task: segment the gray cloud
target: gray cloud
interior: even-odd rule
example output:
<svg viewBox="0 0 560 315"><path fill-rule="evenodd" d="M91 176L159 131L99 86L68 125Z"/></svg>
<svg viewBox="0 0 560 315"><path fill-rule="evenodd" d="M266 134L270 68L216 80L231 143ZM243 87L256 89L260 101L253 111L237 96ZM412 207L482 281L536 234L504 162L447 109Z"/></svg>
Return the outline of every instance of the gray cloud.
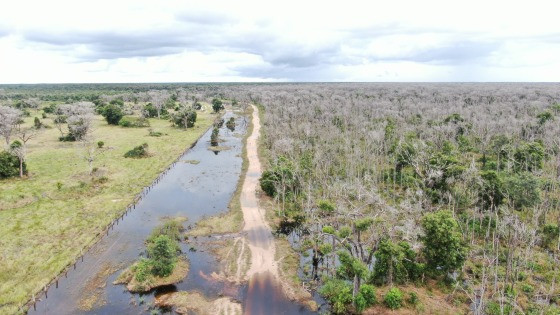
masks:
<svg viewBox="0 0 560 315"><path fill-rule="evenodd" d="M444 64L461 64L486 58L493 52L497 50L501 47L501 43L497 42L453 41L455 42L445 43L440 46L424 50L420 50L416 53L401 57L393 58L388 59L427 63Z"/></svg>
<svg viewBox="0 0 560 315"><path fill-rule="evenodd" d="M239 30L235 27L240 23L236 18L223 14L208 12L189 12L177 12L171 27L140 31L68 31L61 33L38 31L27 31L23 35L26 40L49 45L54 49L68 49L73 57L79 61L94 61L105 59L162 56L180 53L185 51L207 53L223 52L246 53L262 57L265 65L242 66L233 69L239 76L310 81L329 81L335 74L332 66L341 65L360 65L365 59L370 62L407 61L419 63L445 65L464 65L475 61L480 64L484 64L485 59L502 47L501 40L490 40L484 41L469 39L470 35L451 34L443 30L429 29L409 29L396 24L390 24L352 29L342 29L333 34L332 41L323 42L319 44L295 42L282 36L281 30L273 28L265 22L261 22L260 28ZM433 47L416 49L412 52L396 52L391 55L380 56L359 51L361 47L366 47L373 40L387 36L409 35L421 35L424 34L441 34L443 38L450 38L454 35L459 36L460 40L448 39ZM342 44L356 51L355 55L343 53ZM559 40L560 36L552 34L552 38ZM0 37L4 33L0 27Z"/></svg>

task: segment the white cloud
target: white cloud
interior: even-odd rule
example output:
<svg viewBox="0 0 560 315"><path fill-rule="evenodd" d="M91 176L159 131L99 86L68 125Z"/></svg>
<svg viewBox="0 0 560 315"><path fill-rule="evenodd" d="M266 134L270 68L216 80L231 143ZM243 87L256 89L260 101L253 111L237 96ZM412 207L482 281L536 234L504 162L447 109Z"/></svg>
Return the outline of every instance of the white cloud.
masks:
<svg viewBox="0 0 560 315"><path fill-rule="evenodd" d="M272 3L261 1L187 1L177 0L157 1L139 0L82 2L78 1L57 0L53 1L20 1L4 4L0 16L0 83L74 82L245 81L270 81L279 80L302 81L560 81L560 26L555 15L556 4L551 1L516 2L508 1L378 1L343 1L335 5L322 1L284 1Z"/></svg>

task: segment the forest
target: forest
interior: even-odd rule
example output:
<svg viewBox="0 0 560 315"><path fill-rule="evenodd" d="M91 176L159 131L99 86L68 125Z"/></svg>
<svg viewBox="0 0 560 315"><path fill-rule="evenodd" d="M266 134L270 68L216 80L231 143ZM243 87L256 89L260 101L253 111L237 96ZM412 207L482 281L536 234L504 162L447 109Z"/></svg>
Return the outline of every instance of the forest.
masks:
<svg viewBox="0 0 560 315"><path fill-rule="evenodd" d="M479 314L558 314L558 259L559 247L560 113L560 92L555 84L316 84L261 88L257 100L265 110L264 139L262 146L268 156L268 167L261 179L262 190L277 201L276 215L280 218L280 225L295 227L300 231L295 244L299 251L311 257L308 279L316 281L320 292L331 303L333 313L360 312L372 304L380 303L392 309L406 306L421 311L435 312L419 297L421 292L437 287L443 292L448 309ZM376 296L375 290L386 292Z"/></svg>
<svg viewBox="0 0 560 315"><path fill-rule="evenodd" d="M23 177L33 170L32 156L25 155L28 137L33 142L37 130L47 120L52 132L60 127L57 141L80 141L85 133L83 127L93 113L102 114L107 123L119 125L153 123L163 116L176 128L191 128L196 120L197 103L219 112L222 100L233 103L256 104L262 117L260 153L264 169L260 181L263 198L272 204L268 217L277 237L287 239L300 256L299 277L306 287L319 293L329 306L329 311L338 314L378 312L389 309L422 313L437 312L487 314L560 314L559 262L560 246L560 92L557 84L491 83L295 83L291 84L161 84L0 86L0 130L6 150L0 154L0 177ZM27 133L10 128L10 121L26 116ZM17 247L0 240L3 257L12 257L5 252ZM15 206L2 200L0 211L5 213ZM91 152L101 151L104 143L90 143ZM84 172L94 175L97 169L92 161ZM142 141L134 141L140 147L129 149L143 151Z"/></svg>

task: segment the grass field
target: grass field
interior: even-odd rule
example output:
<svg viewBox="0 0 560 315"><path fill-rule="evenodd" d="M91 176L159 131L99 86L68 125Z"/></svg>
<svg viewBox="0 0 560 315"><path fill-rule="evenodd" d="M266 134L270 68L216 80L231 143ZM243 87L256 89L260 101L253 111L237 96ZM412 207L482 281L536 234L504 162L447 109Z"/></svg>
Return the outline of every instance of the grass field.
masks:
<svg viewBox="0 0 560 315"><path fill-rule="evenodd" d="M108 150L96 158L93 167L97 168L96 177L92 178L89 174L88 162L83 158L84 148L78 143L58 142L59 133L49 118L42 120L45 124L53 126L28 143L27 163L29 172L28 178L4 180L0 181L0 295L0 314L19 313L23 305L71 263L96 240L96 236L132 202L134 196L146 186L182 152L201 136L211 126L214 117L205 105L206 110L198 113L196 126L186 131L172 127L167 120L150 119L151 128L164 134L161 138L148 136L148 128L125 128L107 125L101 116L95 117L93 134L95 141L103 141ZM152 156L144 159L128 159L123 157L124 153L144 142L148 143ZM36 114L26 119L26 125L31 125Z"/></svg>

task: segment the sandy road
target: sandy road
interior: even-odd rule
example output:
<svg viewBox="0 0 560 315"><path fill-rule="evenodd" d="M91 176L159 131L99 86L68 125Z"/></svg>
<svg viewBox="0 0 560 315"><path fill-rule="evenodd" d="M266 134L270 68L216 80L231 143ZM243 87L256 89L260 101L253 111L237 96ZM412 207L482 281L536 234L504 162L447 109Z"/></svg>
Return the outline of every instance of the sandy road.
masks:
<svg viewBox="0 0 560 315"><path fill-rule="evenodd" d="M258 155L257 143L261 128L257 106L251 105L253 109L252 119L253 125L253 130L250 136L248 137L246 146L248 162L249 164L244 183L243 183L240 201L244 219L244 226L243 231L247 233L248 245L251 252L251 265L247 272L246 276L249 280L255 275L269 272L273 277L278 278L278 273L277 264L275 260L275 246L273 236L270 228L266 222L263 209L258 206L258 199L256 194L257 188L261 174L261 166Z"/></svg>

